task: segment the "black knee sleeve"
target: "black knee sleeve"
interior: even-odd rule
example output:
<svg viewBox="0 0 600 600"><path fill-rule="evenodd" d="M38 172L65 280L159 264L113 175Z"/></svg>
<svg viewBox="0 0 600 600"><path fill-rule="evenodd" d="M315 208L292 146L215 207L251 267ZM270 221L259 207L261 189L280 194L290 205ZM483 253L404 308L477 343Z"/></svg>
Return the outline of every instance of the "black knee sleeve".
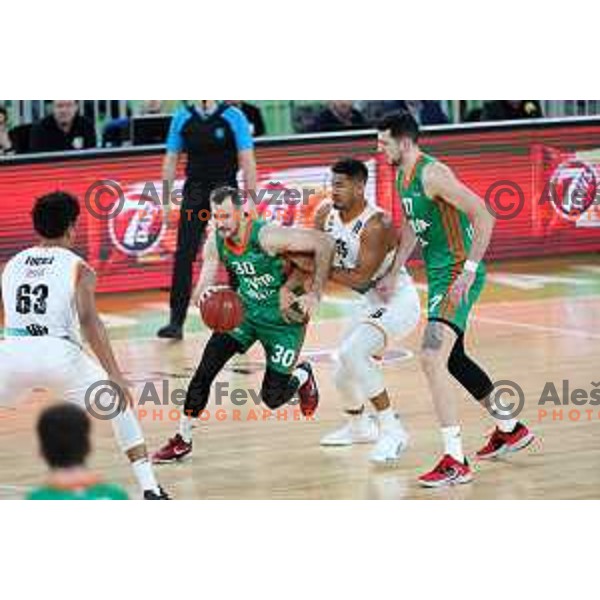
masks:
<svg viewBox="0 0 600 600"><path fill-rule="evenodd" d="M290 401L293 397L298 388L298 380L293 376L280 373L271 369L267 369L263 381L261 391L261 397L263 401L269 408L273 410L277 409Z"/></svg>
<svg viewBox="0 0 600 600"><path fill-rule="evenodd" d="M460 333L454 345L448 361L448 371L476 400L481 401L488 397L494 388L488 375L465 353L464 346L464 334Z"/></svg>
<svg viewBox="0 0 600 600"><path fill-rule="evenodd" d="M240 353L242 349L238 341L226 334L214 334L210 338L204 350L200 364L188 387L183 413L196 419L206 407L209 397L212 384L215 378L225 365L235 354Z"/></svg>

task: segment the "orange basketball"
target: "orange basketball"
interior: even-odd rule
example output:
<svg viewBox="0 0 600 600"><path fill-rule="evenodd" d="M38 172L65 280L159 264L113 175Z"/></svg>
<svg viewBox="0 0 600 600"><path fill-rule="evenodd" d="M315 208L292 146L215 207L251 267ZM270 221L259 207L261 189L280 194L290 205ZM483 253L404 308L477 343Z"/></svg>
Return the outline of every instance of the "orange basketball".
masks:
<svg viewBox="0 0 600 600"><path fill-rule="evenodd" d="M244 316L244 309L241 301L237 293L230 289L221 289L210 293L202 302L200 308L201 316L206 326L216 332L222 333L230 331L237 327L242 323Z"/></svg>

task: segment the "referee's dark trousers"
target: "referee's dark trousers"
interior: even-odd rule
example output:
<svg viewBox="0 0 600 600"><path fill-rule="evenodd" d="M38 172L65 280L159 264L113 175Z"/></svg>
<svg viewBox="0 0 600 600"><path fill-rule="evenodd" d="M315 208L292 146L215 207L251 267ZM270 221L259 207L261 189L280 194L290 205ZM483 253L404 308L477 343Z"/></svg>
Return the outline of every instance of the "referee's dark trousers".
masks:
<svg viewBox="0 0 600 600"><path fill-rule="evenodd" d="M171 324L182 328L185 322L192 292L192 285L193 267L209 220L210 208L210 195L213 190L223 185L237 187L235 181L209 183L196 180L188 179L184 186L177 241L177 246L174 258L174 265L170 295Z"/></svg>

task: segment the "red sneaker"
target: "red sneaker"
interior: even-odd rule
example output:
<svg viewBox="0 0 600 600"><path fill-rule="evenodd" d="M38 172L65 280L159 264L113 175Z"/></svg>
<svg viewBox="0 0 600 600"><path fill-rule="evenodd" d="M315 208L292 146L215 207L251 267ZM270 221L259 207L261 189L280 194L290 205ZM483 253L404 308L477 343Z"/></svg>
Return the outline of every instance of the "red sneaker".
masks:
<svg viewBox="0 0 600 600"><path fill-rule="evenodd" d="M463 484L472 481L472 472L466 458L463 464L449 455L444 455L440 461L433 470L419 477L418 480L422 486L431 488L457 484Z"/></svg>
<svg viewBox="0 0 600 600"><path fill-rule="evenodd" d="M319 404L319 391L310 362L305 362L298 365L296 367L307 371L308 375L308 380L298 389L298 393L300 400L300 410L305 417L312 417L315 413Z"/></svg>
<svg viewBox="0 0 600 600"><path fill-rule="evenodd" d="M176 462L181 460L190 454L192 450L192 443L184 441L180 434L176 434L175 437L171 438L166 444L152 455L152 462L155 464Z"/></svg>
<svg viewBox="0 0 600 600"><path fill-rule="evenodd" d="M496 427L485 446L476 453L477 458L481 460L494 458L506 453L519 451L532 443L535 437L533 433L522 423L518 422L512 433L503 432Z"/></svg>

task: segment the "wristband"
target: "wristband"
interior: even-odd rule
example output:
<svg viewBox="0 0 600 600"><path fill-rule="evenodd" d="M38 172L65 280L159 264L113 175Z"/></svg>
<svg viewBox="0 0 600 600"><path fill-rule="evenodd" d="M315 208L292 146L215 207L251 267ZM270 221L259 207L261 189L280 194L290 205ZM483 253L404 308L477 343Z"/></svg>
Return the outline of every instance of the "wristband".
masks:
<svg viewBox="0 0 600 600"><path fill-rule="evenodd" d="M479 263L471 260L466 260L465 264L464 262L463 270L468 272L475 273L476 273L479 265Z"/></svg>

